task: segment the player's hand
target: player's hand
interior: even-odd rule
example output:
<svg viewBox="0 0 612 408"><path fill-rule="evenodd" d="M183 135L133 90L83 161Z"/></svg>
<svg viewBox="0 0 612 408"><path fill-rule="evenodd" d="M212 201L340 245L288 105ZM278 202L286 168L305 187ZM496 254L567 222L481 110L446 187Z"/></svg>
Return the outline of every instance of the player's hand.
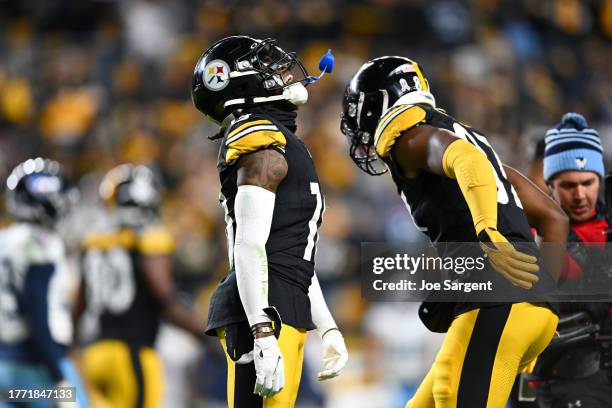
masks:
<svg viewBox="0 0 612 408"><path fill-rule="evenodd" d="M254 392L262 397L270 397L278 393L283 388L285 383L284 364L283 357L274 335L264 337L254 338L254 344L253 355L256 374L256 382Z"/></svg>
<svg viewBox="0 0 612 408"><path fill-rule="evenodd" d="M491 264L495 270L514 285L526 289L530 289L539 279L535 273L539 270L536 257L517 251L514 247L503 235L493 228L485 228L478 236L482 248L488 257Z"/></svg>
<svg viewBox="0 0 612 408"><path fill-rule="evenodd" d="M345 345L343 336L339 330L334 329L328 331L324 334L322 339L323 343L323 357L324 369L318 373L317 379L321 381L333 378L339 375L346 364L348 359L348 353Z"/></svg>
<svg viewBox="0 0 612 408"><path fill-rule="evenodd" d="M244 365L252 363L254 359L253 356L253 350L251 350L251 351L242 355L241 356L235 363L239 365Z"/></svg>

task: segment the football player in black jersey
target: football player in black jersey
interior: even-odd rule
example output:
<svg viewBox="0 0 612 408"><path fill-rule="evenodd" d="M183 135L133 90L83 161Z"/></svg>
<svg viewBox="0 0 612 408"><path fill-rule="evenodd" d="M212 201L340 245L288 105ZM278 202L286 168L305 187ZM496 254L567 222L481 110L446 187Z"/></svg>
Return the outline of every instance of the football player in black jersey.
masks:
<svg viewBox="0 0 612 408"><path fill-rule="evenodd" d="M171 234L161 226L158 215L160 191L152 170L145 166L122 164L109 171L100 184L100 196L111 211L115 222L112 231L86 235L82 250L82 282L79 296L80 304L76 314L80 316L85 307L97 318L98 332L94 342L84 349L83 360L87 378L96 391L93 397L117 407L159 407L163 401L163 372L161 362L155 350L155 343L160 323L164 319L201 339L204 326L202 319L178 301L174 285L171 266L174 240Z"/></svg>
<svg viewBox="0 0 612 408"><path fill-rule="evenodd" d="M288 53L278 47L273 39L259 40L244 36L231 36L216 42L200 57L195 69L192 86L194 106L222 128L215 138L221 139L218 164L221 187L220 201L224 209L227 226L229 273L220 283L211 300L207 333L218 336L227 354L228 370L228 404L229 408L274 407L293 407L297 397L307 330L316 329L323 340L324 369L317 377L321 380L339 375L348 357L343 338L328 309L315 273L314 262L319 225L324 208L324 202L313 161L304 143L295 136L297 106L305 103L308 95L305 85L313 81L294 53Z"/></svg>
<svg viewBox="0 0 612 408"><path fill-rule="evenodd" d="M369 174L378 175L389 170L399 192L409 208L417 225L435 242L480 242L493 267L484 269L490 276L500 273L503 293L548 293L556 287L553 278L533 254L519 252L511 242L533 243L529 223L535 226L545 242L566 243L567 218L553 201L518 172L502 164L484 135L439 110L420 67L412 60L401 57L381 57L365 63L350 81L344 96L341 129L351 142L350 155L357 165ZM517 302L513 303L460 301L445 307L433 303L421 308L420 316L430 328L436 320L446 323L435 329L448 332L433 366L407 407L470 407L504 408L517 373L531 362L548 344L554 333L558 318L548 303ZM546 260L558 268L553 249Z"/></svg>

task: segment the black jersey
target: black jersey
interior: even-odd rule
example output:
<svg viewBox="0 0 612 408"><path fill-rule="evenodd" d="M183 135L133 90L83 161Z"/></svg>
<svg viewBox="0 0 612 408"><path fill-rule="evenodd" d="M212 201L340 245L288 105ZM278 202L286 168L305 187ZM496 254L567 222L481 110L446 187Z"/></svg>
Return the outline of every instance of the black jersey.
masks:
<svg viewBox="0 0 612 408"><path fill-rule="evenodd" d="M86 237L83 244L82 265L88 309L98 318L98 332L97 339L117 339L138 347L145 346L153 347L157 334L161 317L161 305L155 299L146 284L142 271L142 258L146 256L171 254L174 246L174 240L167 231L160 227L151 227L139 232L129 229L110 233L96 234Z"/></svg>
<svg viewBox="0 0 612 408"><path fill-rule="evenodd" d="M514 188L508 180L499 158L483 134L451 117L445 113L426 104L400 105L388 110L380 120L375 136L375 144L377 153L387 164L398 191L412 215L415 223L433 242L478 242L471 214L467 203L456 180L424 171L420 171L415 177L405 177L394 159L395 153L393 146L396 140L405 131L415 126L426 125L448 130L475 146L486 155L494 171L497 187L497 230L511 242L534 243L533 237L520 200ZM544 265L540 263L539 281L530 292L531 293L549 294L554 290L555 284ZM491 270L485 269L496 282L497 287L510 297L519 300L526 292L514 286ZM535 245L526 245L524 250L535 255ZM463 279L478 281L483 275L472 275ZM464 311L477 306L472 304L468 307L461 305L460 309ZM446 246L445 250L452 251L451 246ZM548 300L547 296L542 295L541 300Z"/></svg>
<svg viewBox="0 0 612 408"><path fill-rule="evenodd" d="M215 335L215 329L247 320L239 295L234 268L234 233L236 226L234 211L234 202L237 192L237 164L241 156L263 149L273 149L284 155L288 165L287 175L277 188L271 229L266 246L268 266L268 303L277 308L284 323L298 328L313 329L308 292L314 270L314 260L318 230L324 208L324 203L313 161L304 143L288 129L273 118L261 115L250 114L238 118L227 129L223 138L219 153L218 168L221 184L220 200L225 212L230 272L220 283L212 298L209 313L207 333Z"/></svg>
<svg viewBox="0 0 612 408"><path fill-rule="evenodd" d="M452 131L458 136L479 148L486 155L494 170L498 193L498 230L510 241L533 241L529 225L522 209L522 205L515 190L508 180L499 158L485 137L474 129L463 124L448 115L425 104L420 105L402 105L391 109L382 118L376 133L376 148L379 155L389 166L391 174L399 192L412 214L417 226L434 242L476 242L477 239L470 211L456 180L423 171L415 178L405 178L393 159L395 151L392 146L402 132L418 125L425 124Z"/></svg>

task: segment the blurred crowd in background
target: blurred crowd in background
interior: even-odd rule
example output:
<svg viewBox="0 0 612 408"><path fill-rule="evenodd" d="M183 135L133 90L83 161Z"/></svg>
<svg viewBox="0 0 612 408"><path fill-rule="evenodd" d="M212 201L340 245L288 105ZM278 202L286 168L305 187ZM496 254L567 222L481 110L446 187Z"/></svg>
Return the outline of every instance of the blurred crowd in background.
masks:
<svg viewBox="0 0 612 408"><path fill-rule="evenodd" d="M96 193L100 179L111 167L124 162L150 165L165 184L162 220L176 237L175 272L180 289L199 306L204 317L213 286L227 273L225 227L218 199L219 185L216 169L217 143L206 139L218 130L194 109L190 97L191 76L197 57L215 41L227 35L244 34L259 38L275 37L283 49L296 51L311 74L317 74L318 59L331 47L337 59L334 73L310 88L309 104L299 109L297 134L305 141L315 159L327 204L317 255L317 271L337 321L345 334L351 355L347 372L324 390L306 381L302 403L318 406L325 397L329 406L399 406L430 365L439 339L424 331L411 304L368 304L360 298L359 247L362 241L413 241L420 238L388 177L374 178L360 173L347 156L348 144L339 130L341 99L346 83L364 61L380 55L402 55L420 62L440 108L485 133L504 162L526 171L538 139L567 111L581 112L600 133L608 164L612 161L612 0L367 0L355 1L331 0L171 0L145 1L22 0L0 2L0 178L4 180L14 165L32 156L46 156L60 161L81 191L81 201L65 227L69 242L75 249L82 235L105 226L105 218ZM196 352L198 364L185 357L190 347L176 348L177 342L185 341L178 333L168 332L160 337L160 348L167 359L169 406L186 406L193 401L223 401L225 374L211 375L211 367L224 368L216 346ZM312 361L312 371L304 373L312 379L320 363L315 336L306 361ZM185 376L184 365L190 365L195 375ZM381 403L364 405L363 396ZM2 210L0 225L9 222Z"/></svg>

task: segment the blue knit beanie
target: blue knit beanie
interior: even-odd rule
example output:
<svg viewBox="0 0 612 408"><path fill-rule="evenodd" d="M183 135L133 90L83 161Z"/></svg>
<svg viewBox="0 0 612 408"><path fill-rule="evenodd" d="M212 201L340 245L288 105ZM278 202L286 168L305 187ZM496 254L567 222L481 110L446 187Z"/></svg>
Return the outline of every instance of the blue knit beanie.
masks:
<svg viewBox="0 0 612 408"><path fill-rule="evenodd" d="M593 172L604 178L603 151L599 136L597 131L589 127L585 118L577 113L570 112L565 114L559 124L546 132L544 159L544 179L548 182L558 173L566 171L578 171Z"/></svg>

